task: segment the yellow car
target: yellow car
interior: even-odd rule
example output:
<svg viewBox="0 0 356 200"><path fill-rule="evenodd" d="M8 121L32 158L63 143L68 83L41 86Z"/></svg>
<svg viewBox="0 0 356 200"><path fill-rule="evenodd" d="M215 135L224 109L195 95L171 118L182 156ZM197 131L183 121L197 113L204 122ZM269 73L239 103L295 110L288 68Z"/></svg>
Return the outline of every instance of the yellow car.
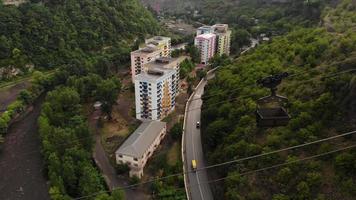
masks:
<svg viewBox="0 0 356 200"><path fill-rule="evenodd" d="M195 171L197 168L197 164L196 160L192 160L192 169Z"/></svg>

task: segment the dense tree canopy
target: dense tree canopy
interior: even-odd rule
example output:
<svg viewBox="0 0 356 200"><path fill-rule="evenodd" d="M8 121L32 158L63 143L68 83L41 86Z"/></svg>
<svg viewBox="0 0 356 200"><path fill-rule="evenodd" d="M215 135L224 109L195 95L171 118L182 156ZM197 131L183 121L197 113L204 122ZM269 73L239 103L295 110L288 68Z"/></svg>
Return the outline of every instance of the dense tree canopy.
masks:
<svg viewBox="0 0 356 200"><path fill-rule="evenodd" d="M127 60L131 45L138 36L150 33L156 33L159 29L158 25L149 12L142 7L136 0L100 0L96 1L88 0L73 0L59 1L42 1L46 3L27 3L23 4L18 7L12 6L0 6L0 68L5 68L11 66L23 69L28 64L34 64L35 68L42 69L47 69L54 68L69 61L74 58L86 58L89 56L104 54L117 65Z"/></svg>
<svg viewBox="0 0 356 200"><path fill-rule="evenodd" d="M345 27L341 29L335 28L330 33L326 27L310 28L297 28L284 36L274 37L271 42L263 44L230 64L224 65L219 71L215 79L208 85L204 100L202 122L204 144L208 159L210 163L220 163L228 160L241 158L312 141L356 129L354 120L356 115L355 94L356 73L347 73L329 77L333 73L355 68L356 42L355 23L346 23L339 16L355 17L355 7L350 7L351 1L345 0L335 9L328 11L330 22L333 27ZM236 164L229 165L216 169L217 175L230 177L222 184L216 184L216 194L227 199L271 199L275 200L320 199L353 199L355 195L356 177L354 173L355 169L355 155L353 151L331 155L322 159L300 163L295 163L279 168L245 176L239 174L252 170L291 161L308 156L333 150L340 146L346 146L355 141L355 137L349 137L327 143L314 145L298 150L282 154L277 154ZM267 90L255 86L256 80L266 76L285 71L296 75L286 79L277 91L290 99L286 107L292 117L290 123L285 127L267 129L257 128L254 114L257 99L268 94ZM330 192L334 195L329 196Z"/></svg>

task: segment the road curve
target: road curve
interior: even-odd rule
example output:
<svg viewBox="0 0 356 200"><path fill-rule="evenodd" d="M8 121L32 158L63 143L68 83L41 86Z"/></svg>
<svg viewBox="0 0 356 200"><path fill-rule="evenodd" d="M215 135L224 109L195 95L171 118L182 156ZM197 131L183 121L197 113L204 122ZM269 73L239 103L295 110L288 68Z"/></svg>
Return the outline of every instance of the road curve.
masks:
<svg viewBox="0 0 356 200"><path fill-rule="evenodd" d="M187 107L186 122L184 126L183 151L185 172L189 172L185 177L186 181L187 193L188 199L195 200L212 200L213 198L212 192L208 183L208 176L206 170L199 170L199 168L204 168L205 166L204 155L201 140L201 134L200 130L196 126L196 122L200 120L201 116L201 112L202 100L198 99L204 94L204 88L207 83L207 80L202 80L200 84L197 87L191 98L194 101L187 103ZM193 159L197 161L197 165L198 171L192 172L191 162Z"/></svg>

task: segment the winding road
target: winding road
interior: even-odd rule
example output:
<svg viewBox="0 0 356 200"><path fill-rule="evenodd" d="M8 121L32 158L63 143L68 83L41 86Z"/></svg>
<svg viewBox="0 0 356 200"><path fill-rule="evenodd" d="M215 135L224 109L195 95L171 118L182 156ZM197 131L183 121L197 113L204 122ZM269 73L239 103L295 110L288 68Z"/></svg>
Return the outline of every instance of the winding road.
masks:
<svg viewBox="0 0 356 200"><path fill-rule="evenodd" d="M201 168L205 167L204 155L201 140L201 131L196 126L196 122L200 120L201 116L201 112L202 100L198 99L204 94L204 88L207 83L207 80L202 80L200 84L197 87L191 98L192 100L187 106L187 112L186 121L184 129L185 132L183 140L184 140L183 147L184 161L185 159L184 166L185 170L184 171L189 173L185 177L186 181L187 193L188 199L197 200L212 200L213 196L212 192L208 183L208 178L207 171ZM192 160L197 160L197 171L192 173L192 168L191 164Z"/></svg>

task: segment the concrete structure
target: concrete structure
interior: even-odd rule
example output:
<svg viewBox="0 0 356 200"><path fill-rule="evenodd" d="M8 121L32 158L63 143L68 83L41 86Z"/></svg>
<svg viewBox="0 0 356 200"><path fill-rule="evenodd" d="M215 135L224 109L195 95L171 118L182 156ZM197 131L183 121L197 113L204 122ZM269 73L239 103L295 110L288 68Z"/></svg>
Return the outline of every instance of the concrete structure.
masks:
<svg viewBox="0 0 356 200"><path fill-rule="evenodd" d="M198 35L196 36L204 34L214 33L214 27L212 26L203 26L198 28L196 34Z"/></svg>
<svg viewBox="0 0 356 200"><path fill-rule="evenodd" d="M177 81L177 74L175 69L169 69L159 66L147 68L147 71L135 76L135 94L136 114L136 118L142 120L146 119L151 120L161 120L174 110L175 106L175 99L177 94L178 88Z"/></svg>
<svg viewBox="0 0 356 200"><path fill-rule="evenodd" d="M175 92L177 96L179 92L180 71L180 66L182 62L187 58L183 56L176 58L160 58L152 62L148 63L144 65L144 70L146 73L149 69L162 68L167 69L171 69L175 70L175 79L173 83L175 84L176 88Z"/></svg>
<svg viewBox="0 0 356 200"><path fill-rule="evenodd" d="M136 131L130 135L130 136L119 148L115 153L116 161L119 164L127 164L130 168L130 177L135 176L141 178L143 175L143 170L148 160L159 145L162 140L166 134L166 123L157 121L147 121L142 123Z"/></svg>
<svg viewBox="0 0 356 200"><path fill-rule="evenodd" d="M162 51L162 53L161 57L170 57L171 55L171 38L167 37L160 36L156 36L145 40L145 44L148 45L154 45Z"/></svg>
<svg viewBox="0 0 356 200"><path fill-rule="evenodd" d="M143 65L147 63L155 60L158 58L162 57L163 53L162 53L161 49L160 49L153 45L148 45L143 48L140 49L133 52L131 52L131 72L133 82L136 75L141 73L143 69L142 70Z"/></svg>
<svg viewBox="0 0 356 200"><path fill-rule="evenodd" d="M167 37L157 36L153 37L145 40L145 45L137 50L132 52L131 53L131 70L132 80L134 83L134 77L142 72L143 68L142 70L143 65L149 62L156 60L157 58L164 57L170 57L171 55L171 39Z"/></svg>
<svg viewBox="0 0 356 200"><path fill-rule="evenodd" d="M214 34L217 36L216 41L216 54L220 56L224 54L229 55L230 55L231 37L231 30L229 30L228 25L229 24L217 24L213 26L214 28Z"/></svg>
<svg viewBox="0 0 356 200"><path fill-rule="evenodd" d="M211 33L206 33L208 34L204 34L198 35L195 39L195 46L199 49L201 56L201 64L205 64L204 65L208 63L210 59L211 58L215 55L216 43L216 35Z"/></svg>
<svg viewBox="0 0 356 200"><path fill-rule="evenodd" d="M220 56L224 54L229 55L230 55L231 39L231 30L229 30L228 25L228 24L216 24L212 26L203 26L197 29L197 35L195 39L195 46L200 50L201 56L201 64L202 64L206 65L211 57L212 57L216 54ZM214 45L214 47L211 46ZM214 35L215 37L212 36Z"/></svg>
<svg viewBox="0 0 356 200"><path fill-rule="evenodd" d="M175 97L179 94L180 74L180 66L182 62L186 59L186 57L172 58L167 58L163 57L157 59L154 61L144 64L143 68L142 73L134 77L135 83L135 92L136 114L136 119L141 119L160 120L167 116L170 112L174 110L175 104Z"/></svg>

